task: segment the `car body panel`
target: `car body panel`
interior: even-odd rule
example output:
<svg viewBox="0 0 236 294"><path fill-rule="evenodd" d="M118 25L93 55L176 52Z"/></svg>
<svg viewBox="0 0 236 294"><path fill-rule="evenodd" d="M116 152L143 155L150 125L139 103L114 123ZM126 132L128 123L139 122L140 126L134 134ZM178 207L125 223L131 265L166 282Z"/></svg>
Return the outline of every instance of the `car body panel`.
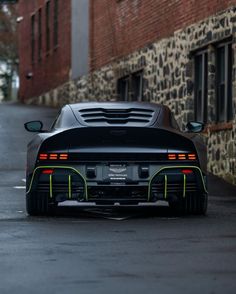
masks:
<svg viewBox="0 0 236 294"><path fill-rule="evenodd" d="M63 107L51 130L37 134L28 145L27 164L27 195L41 191L48 193L48 198L57 203L67 200L76 200L82 202L94 201L100 203L114 204L119 203L126 203L153 202L173 196L182 197L191 192L207 193L206 182L207 171L206 166L206 147L200 135L180 131L168 107L152 103L127 103L123 102L113 103L80 103ZM169 154L177 154L177 158L173 161L168 158ZM61 154L66 156L66 160L60 160ZM44 154L46 158L39 158L39 154ZM188 174L183 174L184 170L188 170ZM193 161L191 157L191 153L195 156ZM52 159L48 158L53 154Z"/></svg>

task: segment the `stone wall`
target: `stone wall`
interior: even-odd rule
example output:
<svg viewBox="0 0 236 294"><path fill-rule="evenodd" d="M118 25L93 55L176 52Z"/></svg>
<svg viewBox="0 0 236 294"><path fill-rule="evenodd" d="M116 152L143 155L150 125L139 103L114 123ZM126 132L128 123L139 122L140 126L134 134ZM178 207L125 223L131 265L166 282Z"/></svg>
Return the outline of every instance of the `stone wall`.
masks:
<svg viewBox="0 0 236 294"><path fill-rule="evenodd" d="M209 54L208 67L208 114L209 122L208 127L204 135L208 144L208 163L209 171L224 178L230 182L236 184L236 150L235 141L236 121L235 117L236 101L236 62L233 65L233 89L234 121L219 126L214 123L215 119L215 106L216 102L215 83L214 44L232 36L232 44L234 60L236 61L236 7L227 10L188 27L182 30L177 31L170 37L151 44L124 57L114 61L110 64L92 73L77 80L73 80L50 92L36 99L37 103L42 103L50 105L62 105L69 102L88 101L94 100L105 101L116 100L117 97L116 90L117 79L131 73L143 69L144 87L143 100L166 104L172 109L182 129L187 121L194 118L194 52L203 48L207 48Z"/></svg>

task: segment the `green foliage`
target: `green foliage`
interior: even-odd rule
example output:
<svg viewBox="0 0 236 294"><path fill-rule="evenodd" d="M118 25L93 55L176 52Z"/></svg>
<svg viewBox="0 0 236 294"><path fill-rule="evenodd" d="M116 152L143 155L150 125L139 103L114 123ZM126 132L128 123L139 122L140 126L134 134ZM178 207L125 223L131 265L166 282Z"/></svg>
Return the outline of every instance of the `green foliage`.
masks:
<svg viewBox="0 0 236 294"><path fill-rule="evenodd" d="M2 92L4 99L7 99L8 96L9 84L11 80L11 75L9 73L5 72L5 73L0 74L0 78L1 82L0 87L0 91Z"/></svg>
<svg viewBox="0 0 236 294"><path fill-rule="evenodd" d="M15 63L17 59L18 56L17 51L17 39L16 24L16 20L17 16L16 7L13 5L0 5L0 60L9 63Z"/></svg>

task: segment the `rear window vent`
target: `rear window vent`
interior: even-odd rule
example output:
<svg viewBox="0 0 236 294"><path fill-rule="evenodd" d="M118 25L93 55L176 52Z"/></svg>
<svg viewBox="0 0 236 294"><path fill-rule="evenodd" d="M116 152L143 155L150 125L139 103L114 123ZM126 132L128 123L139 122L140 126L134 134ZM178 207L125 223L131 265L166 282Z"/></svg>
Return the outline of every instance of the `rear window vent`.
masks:
<svg viewBox="0 0 236 294"><path fill-rule="evenodd" d="M139 108L119 109L117 109L93 108L95 109L89 108L91 109L87 109L79 110L80 117L82 118L84 122L90 125L103 124L113 125L120 124L118 125L135 124L144 125L150 123L154 115L154 110L148 109Z"/></svg>

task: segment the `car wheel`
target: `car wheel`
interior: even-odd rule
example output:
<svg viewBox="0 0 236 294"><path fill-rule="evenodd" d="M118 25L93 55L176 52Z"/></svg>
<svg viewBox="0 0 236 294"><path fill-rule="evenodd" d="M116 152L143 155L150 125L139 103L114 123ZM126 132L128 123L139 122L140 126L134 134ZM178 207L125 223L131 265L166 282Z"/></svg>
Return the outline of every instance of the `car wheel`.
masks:
<svg viewBox="0 0 236 294"><path fill-rule="evenodd" d="M37 192L35 193L30 193L27 195L26 196L26 209L28 214L32 216L43 215L51 215L53 212L53 205L48 203L48 194L46 193L41 193Z"/></svg>
<svg viewBox="0 0 236 294"><path fill-rule="evenodd" d="M205 215L207 211L208 198L207 194L203 193L199 195L194 193L193 194L189 194L184 198L182 198L177 201L173 202L169 202L170 207L174 213L186 214L190 214Z"/></svg>

